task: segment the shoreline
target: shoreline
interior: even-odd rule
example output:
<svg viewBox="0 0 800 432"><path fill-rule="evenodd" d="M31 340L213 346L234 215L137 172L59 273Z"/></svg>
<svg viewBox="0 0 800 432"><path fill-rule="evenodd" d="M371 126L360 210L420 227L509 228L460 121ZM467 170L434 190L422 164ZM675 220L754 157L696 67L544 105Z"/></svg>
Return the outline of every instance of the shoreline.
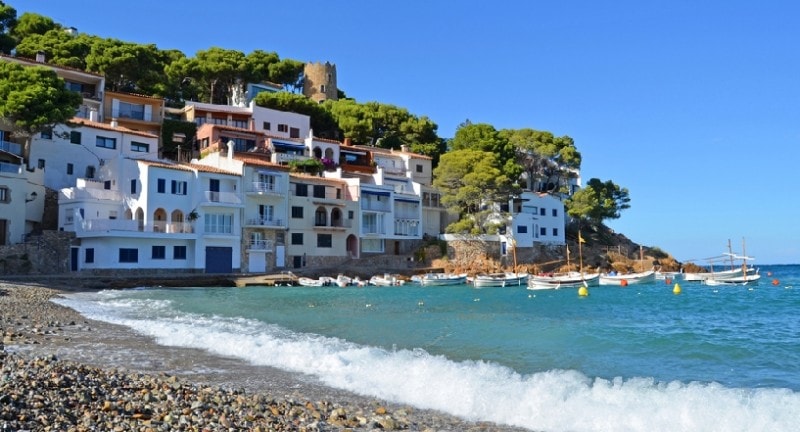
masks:
<svg viewBox="0 0 800 432"><path fill-rule="evenodd" d="M522 431L526 429L485 422L473 422L440 412L385 401L322 385L313 377L264 366L252 366L237 359L214 356L201 350L161 346L151 339L122 326L87 319L72 309L53 303L50 299L63 294L98 290L72 286L67 278L45 285L28 281L0 280L0 358L3 364L0 377L23 376L27 378L0 381L0 394L8 394L15 403L0 403L0 427L37 430L58 425L53 429L90 430L92 425L121 426L125 430L172 430L172 426L201 430L217 430L221 427L236 430L409 430L432 431ZM93 396L101 391L74 382L65 389L50 383L56 375L92 377L106 393L83 401L73 401L64 395L92 391ZM74 405L67 408L77 413L71 417L63 414L65 400ZM154 398L152 389L167 389ZM37 394L46 399L29 398L28 394ZM121 380L128 385L112 384Z"/></svg>

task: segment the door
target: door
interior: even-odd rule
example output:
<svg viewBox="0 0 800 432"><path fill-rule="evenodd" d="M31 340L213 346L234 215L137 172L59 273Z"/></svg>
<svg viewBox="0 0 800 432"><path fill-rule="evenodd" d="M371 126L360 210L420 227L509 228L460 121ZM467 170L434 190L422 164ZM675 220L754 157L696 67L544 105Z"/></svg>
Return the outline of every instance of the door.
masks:
<svg viewBox="0 0 800 432"><path fill-rule="evenodd" d="M302 266L302 256L294 256L293 259L293 267L296 268L301 268Z"/></svg>
<svg viewBox="0 0 800 432"><path fill-rule="evenodd" d="M277 245L275 249L275 267L282 268L286 266L286 259L285 246L281 245Z"/></svg>
<svg viewBox="0 0 800 432"><path fill-rule="evenodd" d="M79 253L80 249L75 247L71 247L73 248L70 248L70 267L71 271L75 272L78 271Z"/></svg>
<svg viewBox="0 0 800 432"><path fill-rule="evenodd" d="M205 273L233 273L232 262L232 247L214 247L208 246L206 248Z"/></svg>
<svg viewBox="0 0 800 432"><path fill-rule="evenodd" d="M210 179L209 183L209 187L210 195L209 197L210 201L215 202L219 202L220 183L218 179Z"/></svg>

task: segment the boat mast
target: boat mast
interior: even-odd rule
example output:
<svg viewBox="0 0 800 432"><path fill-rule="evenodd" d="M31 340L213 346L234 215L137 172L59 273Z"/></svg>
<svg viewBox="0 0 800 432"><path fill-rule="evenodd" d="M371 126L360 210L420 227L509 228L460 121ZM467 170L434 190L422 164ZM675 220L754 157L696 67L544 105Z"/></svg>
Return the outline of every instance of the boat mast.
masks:
<svg viewBox="0 0 800 432"><path fill-rule="evenodd" d="M728 244L729 254L731 265L731 270L733 270L735 269L734 262L734 256L732 252L731 241L732 240L728 239ZM743 251L743 256L744 254L744 249Z"/></svg>

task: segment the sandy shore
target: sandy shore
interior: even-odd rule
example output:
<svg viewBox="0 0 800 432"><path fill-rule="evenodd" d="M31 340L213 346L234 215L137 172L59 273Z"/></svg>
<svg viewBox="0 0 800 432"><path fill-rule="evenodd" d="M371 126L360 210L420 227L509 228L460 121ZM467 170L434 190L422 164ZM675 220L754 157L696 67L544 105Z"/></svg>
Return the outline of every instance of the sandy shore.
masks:
<svg viewBox="0 0 800 432"><path fill-rule="evenodd" d="M91 430L150 431L185 430L316 431L363 430L474 431L521 431L526 430L480 422L471 422L438 412L390 403L321 385L314 378L267 367L247 365L238 360L212 356L200 350L159 346L150 339L123 327L86 319L73 310L50 302L51 298L75 289L54 283L49 287L30 282L0 282L0 430L42 430L87 431Z"/></svg>

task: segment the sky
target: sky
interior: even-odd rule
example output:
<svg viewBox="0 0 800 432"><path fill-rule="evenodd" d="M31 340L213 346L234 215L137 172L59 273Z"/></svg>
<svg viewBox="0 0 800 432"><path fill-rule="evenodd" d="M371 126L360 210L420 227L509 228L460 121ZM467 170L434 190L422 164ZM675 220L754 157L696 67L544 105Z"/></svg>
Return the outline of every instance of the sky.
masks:
<svg viewBox="0 0 800 432"><path fill-rule="evenodd" d="M461 1L407 0L393 2L364 0L282 2L268 1L101 1L3 0L21 15L32 11L84 33L183 51L188 56L215 46L249 53L257 49L276 53L282 58L336 64L339 89L359 102L375 101L398 106L437 123L439 137L450 138L462 122L487 123L498 129L532 128L572 137L583 158L581 173L584 183L592 178L611 181L629 190L631 207L606 224L639 244L659 247L684 263L726 253L729 239L736 251L756 258L754 264L800 264L800 193L795 182L800 181L800 31L800 2L786 1L691 0L543 1L535 0Z"/></svg>

